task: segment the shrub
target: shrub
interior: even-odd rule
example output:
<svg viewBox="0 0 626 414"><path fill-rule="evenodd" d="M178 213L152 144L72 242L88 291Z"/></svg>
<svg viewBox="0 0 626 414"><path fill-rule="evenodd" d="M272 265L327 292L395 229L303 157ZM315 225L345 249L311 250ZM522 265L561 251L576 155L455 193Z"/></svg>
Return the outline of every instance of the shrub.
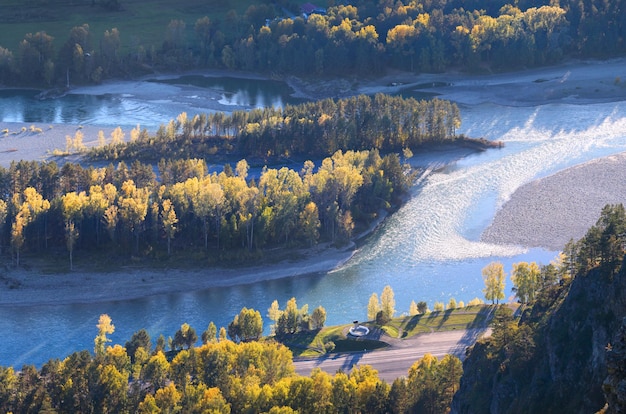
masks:
<svg viewBox="0 0 626 414"><path fill-rule="evenodd" d="M484 301L477 297L473 299L468 303L468 306L478 306L484 304Z"/></svg>
<svg viewBox="0 0 626 414"><path fill-rule="evenodd" d="M384 325L388 323L390 319L386 316L382 310L381 310L377 312L375 321L377 325Z"/></svg>
<svg viewBox="0 0 626 414"><path fill-rule="evenodd" d="M421 301L417 303L418 312L421 314L424 314L429 312L429 310L426 302L425 301Z"/></svg>

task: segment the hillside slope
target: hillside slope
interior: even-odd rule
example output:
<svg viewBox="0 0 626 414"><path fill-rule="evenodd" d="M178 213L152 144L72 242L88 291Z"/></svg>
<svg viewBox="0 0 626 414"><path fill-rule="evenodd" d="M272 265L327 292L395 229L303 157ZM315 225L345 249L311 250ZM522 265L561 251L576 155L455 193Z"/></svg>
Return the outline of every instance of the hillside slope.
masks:
<svg viewBox="0 0 626 414"><path fill-rule="evenodd" d="M495 325L493 337L476 345L471 351L464 364L464 373L459 391L454 398L452 411L456 413L495 413L554 412L583 413L596 412L604 406L603 382L607 379L607 349L611 349L626 313L626 269L622 268L614 275L598 267L572 280L544 290L533 308L526 311L518 324L504 317ZM605 389L613 394L609 400L617 401L620 397L615 394L619 389L623 375L622 345L616 346L610 358L612 376Z"/></svg>

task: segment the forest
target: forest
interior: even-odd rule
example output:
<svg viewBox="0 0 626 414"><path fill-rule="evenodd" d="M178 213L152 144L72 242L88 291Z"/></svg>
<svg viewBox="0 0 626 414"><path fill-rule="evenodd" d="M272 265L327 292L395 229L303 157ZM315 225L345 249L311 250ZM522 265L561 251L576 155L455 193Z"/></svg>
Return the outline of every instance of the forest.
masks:
<svg viewBox="0 0 626 414"><path fill-rule="evenodd" d="M615 412L623 395L619 385L626 377L623 365L626 331L616 336L626 312L624 297L626 274L622 266L625 241L626 214L623 205L607 205L596 223L581 240L569 243L559 261L534 270L526 264L515 265L513 279L522 315L514 317L508 305L498 305L492 324L493 332L470 349L465 363L449 354L440 359L428 354L411 366L406 376L389 383L379 379L376 371L367 365L355 368L348 374L340 371L332 375L315 368L310 376L295 375L291 351L271 337L260 338L254 321L261 321L260 312L244 308L227 330L210 323L199 346L196 331L184 323L169 342L161 335L154 344L145 329L136 332L124 345L107 345L115 327L109 315L101 315L96 327L93 353L87 350L74 353L62 360L52 359L39 369L27 364L18 371L0 366L0 409L5 412L83 412L294 413L407 413L411 412L442 413L453 407L457 413L489 412L489 407L496 403L502 412L572 412L584 409L588 412ZM299 324L301 314L293 299L282 312L273 303L273 320L291 327L290 319ZM315 327L309 322L309 329L319 329L323 323L322 310L315 309ZM281 336L293 335L288 329Z"/></svg>
<svg viewBox="0 0 626 414"><path fill-rule="evenodd" d="M97 83L107 79L151 73L156 70L176 71L206 68L250 71L268 73L278 77L289 75L316 77L378 75L390 68L416 72L439 72L454 68L476 71L516 69L555 63L569 57L610 57L624 53L626 22L623 0L610 1L598 0L525 0L511 1L425 0L359 0L344 4L330 0L324 12L302 15L299 2L210 2L190 5L191 11L157 28L147 25L148 37L133 32L126 34L113 24L116 20L136 17L133 13L146 14L134 1L115 1L116 7L88 7L88 0L82 0L71 7L84 6L85 21L71 28L58 40L44 31L25 32L22 39L12 44L0 44L0 84L54 87L68 84ZM25 22L11 28L28 27L29 15L54 15L69 6L62 2L46 5L40 1L19 5L21 11L13 20L7 14L8 23ZM111 19L111 26L93 33L89 25L100 27L100 19ZM2 38L14 39L12 32ZM104 6L110 2L99 1Z"/></svg>
<svg viewBox="0 0 626 414"><path fill-rule="evenodd" d="M414 99L377 94L373 98L365 95L335 100L329 99L295 105L287 105L283 108L266 108L247 111L236 111L229 115L221 112L196 115L190 119L185 112L159 128L154 137L137 128L131 131L129 142L125 142L118 131L112 135L107 146L106 137L100 137L100 145L88 151L88 157L94 160L140 160L156 162L164 158L168 159L201 157L206 159L242 157L263 161L284 162L289 159L318 159L331 156L337 151L377 150L384 154L407 150L416 151L427 145L431 146L445 143L468 144L472 143L477 147L498 147L498 143L469 139L455 133L461 122L460 112L456 104L443 100L418 101ZM76 151L76 144L70 148Z"/></svg>
<svg viewBox="0 0 626 414"><path fill-rule="evenodd" d="M90 260L95 256L109 257L121 254L151 260L183 259L188 263L226 263L234 260L262 258L263 250L272 247L309 247L323 241L342 246L351 239L354 232L364 229L384 211L390 211L400 204L416 173L393 150L402 150L403 156L412 156L410 146L470 140L453 135L461 120L456 105L442 100L422 101L377 95L373 98L362 96L335 101L326 100L278 109L269 108L248 112L216 113L188 118L184 113L160 128L154 137L138 127L131 130L128 142L120 128L113 129L109 143L100 132L99 144L86 154L94 160L110 160L110 165L99 167L69 163L19 161L0 171L0 246L9 246L16 265L24 252L56 254L64 250L69 251L69 266L73 268L74 253L88 252ZM267 168L267 160L289 161L289 157L305 159L299 172L287 167ZM78 129L73 137L68 136L66 154L84 150L82 131ZM227 163L218 171L209 171L207 159L239 159L234 167ZM247 159L261 160L253 175ZM317 165L305 156L320 157Z"/></svg>
<svg viewBox="0 0 626 414"><path fill-rule="evenodd" d="M0 229L2 246L10 246L14 261L19 266L22 252L57 254L69 250L69 262L72 267L74 252L85 251L106 257L118 255L162 259L179 252L188 259L199 263L260 258L263 249L269 246L308 247L322 241L343 245L351 238L355 226L364 226L398 202L409 186L412 176L396 154L380 156L377 150L337 152L316 166L310 161L305 162L300 172L284 167L278 169L264 168L257 177L248 177L249 165L245 160L238 161L234 169L228 164L219 172L208 173L205 161L198 159L163 161L158 164L159 181L151 165L135 161L128 167L123 161L115 166L82 168L79 164L67 163L60 167L54 162L14 162L8 169L0 168Z"/></svg>
<svg viewBox="0 0 626 414"><path fill-rule="evenodd" d="M409 369L407 377L396 380L390 385L379 379L376 371L368 366L356 368L349 374L341 372L331 375L316 368L309 377L295 374L290 350L282 345L271 341L233 342L224 338L210 338L200 346L179 350L173 358L168 359L158 344L154 348L145 330L140 330L124 347L117 345L109 346L93 355L88 351L74 353L63 360L51 360L39 370L32 366L24 366L20 372L0 366L0 409L4 412L35 412L58 413L90 412L99 413L175 413L338 413L342 412L363 413L413 412L440 413L448 406L462 373L461 362L455 357L447 355L440 359L428 354ZM100 318L98 337L112 331L112 321ZM131 357L126 350L136 350Z"/></svg>

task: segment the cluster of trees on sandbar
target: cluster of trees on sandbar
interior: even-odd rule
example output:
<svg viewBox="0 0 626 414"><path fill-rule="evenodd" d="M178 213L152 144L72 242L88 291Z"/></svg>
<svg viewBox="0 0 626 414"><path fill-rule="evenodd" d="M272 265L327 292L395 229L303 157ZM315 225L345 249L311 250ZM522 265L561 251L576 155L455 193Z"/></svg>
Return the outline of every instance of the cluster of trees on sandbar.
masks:
<svg viewBox="0 0 626 414"><path fill-rule="evenodd" d="M0 82L48 85L65 84L70 76L74 82L99 82L103 79L144 72L153 67L172 70L206 67L305 75L335 75L381 73L389 67L415 71L442 71L450 67L478 68L485 65L501 68L516 68L555 62L570 54L581 56L608 56L622 53L626 46L624 41L626 25L624 0L568 0L557 2L545 0L498 0L489 2L457 0L420 1L360 0L348 5L330 3L326 13L301 16L298 3L252 4L243 13L234 9L219 18L210 14L211 9L229 7L222 4L206 4L208 16L188 15L188 22L183 18L171 20L159 33L159 38L140 38L138 33L124 34L114 26L101 33L92 33L88 23L72 28L59 50L55 50L55 39L44 31L27 33L19 45L0 45ZM125 12L122 6L117 13L123 18Z"/></svg>
<svg viewBox="0 0 626 414"><path fill-rule="evenodd" d="M383 153L398 152L407 148L415 149L423 145L451 142L464 137L455 135L461 124L461 117L457 105L445 100L418 101L414 99L378 94L372 97L366 95L336 100L328 99L296 105L287 105L283 108L266 108L247 111L236 111L229 115L222 112L199 114L189 118L185 112L159 128L155 137L135 129L127 143L112 136L109 144L102 138L99 146L91 150L89 154L93 159L133 159L158 160L163 157L210 157L237 154L241 156L265 159L280 157L327 157L338 151L378 149Z"/></svg>
<svg viewBox="0 0 626 414"><path fill-rule="evenodd" d="M162 161L159 165L159 182L151 165L134 162L129 168L122 162L116 166L82 168L79 164L66 163L60 169L56 163L19 162L6 169L0 167L0 244L10 246L19 265L20 252L26 249L38 252L55 251L66 246L70 253L70 263L74 250L89 250L93 252L129 252L140 256L159 257L176 249L199 253L199 257L209 257L211 261L224 258L227 253L255 257L261 249L270 246L311 246L322 240L341 244L349 240L356 225L364 225L377 217L381 210L390 208L409 187L411 176L396 154L381 157L377 150L356 152L337 152L316 167L310 160L304 163L302 170L264 168L257 177L248 177L249 167L245 160L239 161L234 169L227 164L221 172L208 173L204 160Z"/></svg>

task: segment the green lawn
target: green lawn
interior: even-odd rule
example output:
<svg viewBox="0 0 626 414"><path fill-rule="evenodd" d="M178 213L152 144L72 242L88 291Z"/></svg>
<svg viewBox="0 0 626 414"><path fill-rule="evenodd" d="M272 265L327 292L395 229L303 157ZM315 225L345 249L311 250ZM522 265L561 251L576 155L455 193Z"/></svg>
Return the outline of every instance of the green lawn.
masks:
<svg viewBox="0 0 626 414"><path fill-rule="evenodd" d="M320 356L326 354L325 344L332 342L335 346L331 353L353 352L366 350L379 349L388 345L381 341L365 339L356 339L347 337L345 334L353 324L348 324L324 328L320 331L304 332L288 336L281 342L290 348L294 356L307 356L311 357Z"/></svg>
<svg viewBox="0 0 626 414"><path fill-rule="evenodd" d="M389 336L395 338L407 338L417 334L435 332L482 327L490 316L493 308L489 306L484 305L439 312L432 312L428 314L396 318L380 328ZM345 336L352 324L347 324L324 328L319 331L300 333L286 337L282 342L292 350L294 356L319 356L326 353L325 346L328 342L332 342L336 345L332 352L347 352L376 349L387 346L384 342L375 340L353 339ZM373 324L363 323L371 329L377 327Z"/></svg>
<svg viewBox="0 0 626 414"><path fill-rule="evenodd" d="M392 321L398 325L398 331L402 331L402 338L406 338L421 333L435 331L443 331L459 329L465 329L483 326L491 311L491 307L487 306L475 306L459 309L449 310L441 312L433 312L423 315L409 316Z"/></svg>

